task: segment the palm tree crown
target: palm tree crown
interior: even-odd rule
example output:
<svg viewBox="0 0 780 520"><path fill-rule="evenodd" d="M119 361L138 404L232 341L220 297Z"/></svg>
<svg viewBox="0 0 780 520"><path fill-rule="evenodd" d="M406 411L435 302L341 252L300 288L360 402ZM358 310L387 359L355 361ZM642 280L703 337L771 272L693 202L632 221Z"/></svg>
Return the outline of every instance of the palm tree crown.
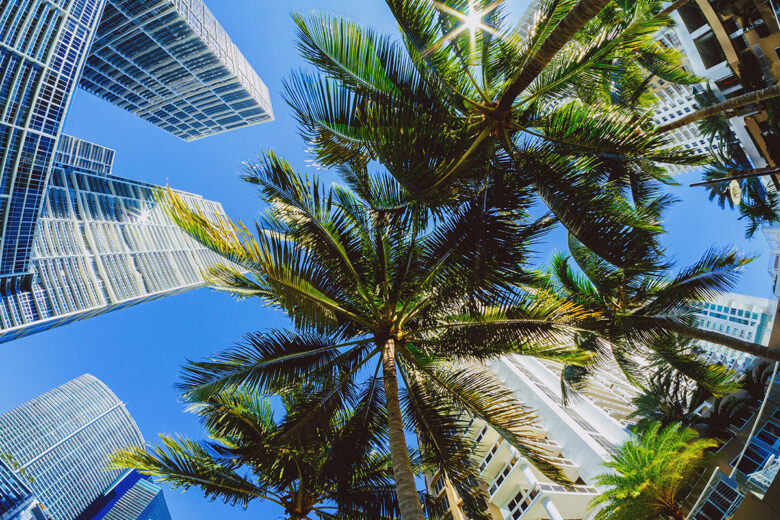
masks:
<svg viewBox="0 0 780 520"><path fill-rule="evenodd" d="M675 83L693 83L700 79L682 70L679 53L658 44L653 35L671 24L668 16L659 16L660 2L653 0L569 0L540 2L537 12L523 27L511 27L504 16L502 2L454 0L386 0L401 30L401 42L348 21L326 16L297 17L301 52L319 73L298 72L287 83L287 98L319 163L326 166L366 164L377 160L415 197L431 205L466 202L486 190L502 194L503 211L523 209L531 195L540 197L555 215L580 241L617 266L633 265L659 251L660 211L671 199L656 192L655 183L670 180L656 163L696 164L701 158L670 146L668 138L655 131L646 88L654 75ZM480 17L479 29L473 30L463 14L470 9Z"/></svg>
<svg viewBox="0 0 780 520"><path fill-rule="evenodd" d="M613 460L603 464L615 472L597 476L597 484L611 488L594 499L592 506L604 505L595 518L599 520L651 520L661 517L681 520L685 517L678 504L679 496L691 485L691 478L701 465L705 450L716 446L717 442L711 439L696 439L696 432L678 425L672 425L662 428L660 424L655 424L622 445Z"/></svg>
<svg viewBox="0 0 780 520"><path fill-rule="evenodd" d="M190 410L199 415L208 433L210 441L198 442L179 437L161 436L163 444L146 450L135 448L115 455L114 466L139 469L143 473L156 476L176 487L198 487L211 499L244 506L255 500L271 502L281 506L290 520L319 519L396 519L399 513L393 488L389 457L381 445L383 407L365 408L368 396L352 396L356 406L347 413L318 410L306 429L295 427L295 415L310 407L301 388L282 397L282 407L286 412L281 419L275 418L270 401L251 391L243 390L208 395L201 400L190 399Z"/></svg>
<svg viewBox="0 0 780 520"><path fill-rule="evenodd" d="M531 241L549 226L549 218L521 226L494 210L490 200L434 215L410 200L404 189L389 176L369 176L365 170L345 169L341 172L352 188L322 188L317 179L296 172L285 162L270 152L246 175L270 206L253 237L243 225L227 222L216 225L185 207L173 194L173 217L195 236L236 263L211 269L211 284L241 297L257 296L288 314L296 332L273 331L248 337L246 343L215 358L186 367L182 388L189 392L217 391L237 385L249 385L280 393L303 378L326 378L334 384L316 397L324 404L341 401L344 390L357 381L369 388L382 386L387 404L389 440L403 518L417 518L419 507L403 429L413 427L426 460L437 465L459 488L471 516L481 519L485 509L484 497L475 479L467 445L460 435L466 424L456 417L461 412L484 419L542 471L555 478L560 475L529 428L535 417L479 362L509 352L569 357L577 355L571 345L579 323L589 316L577 306L540 291L526 292L519 288L533 278L522 269Z"/></svg>
<svg viewBox="0 0 780 520"><path fill-rule="evenodd" d="M728 249L707 251L699 261L671 275L669 266L658 259L633 268L618 268L603 260L570 235L569 246L571 257L557 253L545 274L544 287L558 296L591 311L594 315L593 332L582 333L577 345L594 353L590 361L595 363L605 355L614 358L630 380L636 381L637 363L666 364L702 385L717 396L736 391L733 373L723 366L703 364L694 351L694 340L708 341L757 356L773 359L780 357L780 351L749 341L696 327L697 304L733 287L739 277L739 269L752 260Z"/></svg>

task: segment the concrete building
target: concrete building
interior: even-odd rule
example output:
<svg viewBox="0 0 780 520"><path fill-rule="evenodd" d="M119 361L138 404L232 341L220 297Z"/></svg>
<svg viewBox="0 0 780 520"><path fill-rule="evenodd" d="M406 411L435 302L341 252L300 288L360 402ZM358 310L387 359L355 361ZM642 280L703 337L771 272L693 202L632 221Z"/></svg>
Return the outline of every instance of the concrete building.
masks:
<svg viewBox="0 0 780 520"><path fill-rule="evenodd" d="M204 286L203 274L209 267L226 261L191 237L171 220L154 193L161 188L111 175L114 151L68 136L61 136L34 243L32 258L34 273L30 288L13 290L0 297L0 343L93 316ZM226 218L221 205L188 193L178 192L183 201L212 219Z"/></svg>
<svg viewBox="0 0 780 520"><path fill-rule="evenodd" d="M54 166L55 152L68 144L60 145L62 127L77 85L125 109L183 139L191 140L273 119L267 88L201 0L8 0L0 3L0 295L34 291L33 241L40 235L38 223L51 193L47 191Z"/></svg>
<svg viewBox="0 0 780 520"><path fill-rule="evenodd" d="M780 518L780 480L777 476L780 465L780 386L776 380L771 392L765 409L753 437L748 438L759 404L755 403L748 421L739 428L735 428L735 436L720 448L715 455L716 467L696 504L688 518L692 520L758 520ZM747 443L744 457L739 461L740 453Z"/></svg>
<svg viewBox="0 0 780 520"><path fill-rule="evenodd" d="M734 293L722 293L716 298L708 302L700 302L696 307L696 315L695 326L703 329L728 335L747 341L768 345L776 310L777 302L769 299ZM755 358L747 354L733 350L721 345L716 345L706 342L699 342L699 346L703 349L705 358L711 363L719 363L738 370L743 370L752 365Z"/></svg>
<svg viewBox="0 0 780 520"><path fill-rule="evenodd" d="M93 376L84 375L0 415L0 453L10 454L19 465L19 471L31 479L29 487L53 520L75 520L96 500L100 498L125 473L120 470L107 470L111 454L120 449L145 446L143 437L123 404L107 386ZM120 516L124 520L135 520L135 516Z"/></svg>
<svg viewBox="0 0 780 520"><path fill-rule="evenodd" d="M658 125L670 123L695 111L698 107L696 94L703 91L703 87L699 85L680 85L667 82L659 78L654 78L649 86L654 95L658 98L654 119ZM702 155L708 154L712 151L717 152L720 148L719 139L712 143L699 133L695 125L690 125L671 131L668 135L672 144ZM678 30L669 29L658 35L658 39L665 47L683 52L683 68L688 72L694 72L695 68L691 61L697 62L695 56L690 59L682 43ZM678 174L694 170L698 167L670 164L665 166L670 172Z"/></svg>
<svg viewBox="0 0 780 520"><path fill-rule="evenodd" d="M538 422L533 428L533 432L540 436L553 459L575 485L567 488L550 481L532 465L494 430L480 420L473 420L467 434L475 439L482 452L481 476L487 482L491 514L495 520L532 520L574 518L589 519L596 513L588 509L589 502L600 492L594 485L594 478L605 471L602 464L610 459L615 447L629 439L623 423L595 403L588 393L564 407L560 391L560 375L553 364L545 363L533 358L515 355L506 357L492 363L490 367L516 395L518 399L537 412ZM466 520L460 500L452 487L437 473L428 479L429 490L438 496L445 496L455 520ZM607 404L619 418L622 414L613 402L619 400L614 397ZM597 399L605 392L601 389L592 393Z"/></svg>
<svg viewBox="0 0 780 520"><path fill-rule="evenodd" d="M756 0L737 0L715 4L707 0L693 0L671 15L677 23L676 33L682 49L690 61L694 73L707 79L717 97L723 101L755 89L770 86L780 79L780 27L777 10L771 2ZM780 144L780 136L771 129L768 112L749 107L747 111L735 114L730 120L732 128L754 167L777 166L777 152L772 151Z"/></svg>

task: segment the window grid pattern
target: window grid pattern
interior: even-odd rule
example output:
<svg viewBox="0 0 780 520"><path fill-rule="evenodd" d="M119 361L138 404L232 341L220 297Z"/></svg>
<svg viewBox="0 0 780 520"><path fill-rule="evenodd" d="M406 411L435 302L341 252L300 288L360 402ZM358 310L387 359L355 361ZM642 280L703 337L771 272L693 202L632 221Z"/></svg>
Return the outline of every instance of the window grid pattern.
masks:
<svg viewBox="0 0 780 520"><path fill-rule="evenodd" d="M0 457L0 520L7 520L15 517L18 512L26 507L32 500L32 492L30 488L14 470L5 462Z"/></svg>
<svg viewBox="0 0 780 520"><path fill-rule="evenodd" d="M146 2L135 0L108 0L104 14L81 80L83 88L185 140L193 140L217 133L271 120L273 116L268 90L216 19L201 0L157 0Z"/></svg>
<svg viewBox="0 0 780 520"><path fill-rule="evenodd" d="M82 318L203 286L203 274L208 268L227 261L195 240L175 224L155 197L155 186L110 175L114 151L62 135L34 245L33 262L35 271L31 290L18 290L0 300L0 342L54 327ZM177 192L183 201L212 218L226 218L221 205L184 192Z"/></svg>
<svg viewBox="0 0 780 520"><path fill-rule="evenodd" d="M104 0L10 0L0 4L0 222L2 241L0 248L0 276L6 277L5 286L14 285L10 281L28 278L33 240L56 144L80 72L97 27Z"/></svg>
<svg viewBox="0 0 780 520"><path fill-rule="evenodd" d="M126 520L130 519L145 520L172 520L161 488L142 478L135 483L117 502L103 518L103 520Z"/></svg>
<svg viewBox="0 0 780 520"><path fill-rule="evenodd" d="M30 486L34 494L54 520L73 520L110 486L121 474L121 470L105 470L114 451L131 447L143 447L144 441L140 432L121 402L111 390L93 376L84 375L30 401L0 416L0 451L10 453L32 479Z"/></svg>

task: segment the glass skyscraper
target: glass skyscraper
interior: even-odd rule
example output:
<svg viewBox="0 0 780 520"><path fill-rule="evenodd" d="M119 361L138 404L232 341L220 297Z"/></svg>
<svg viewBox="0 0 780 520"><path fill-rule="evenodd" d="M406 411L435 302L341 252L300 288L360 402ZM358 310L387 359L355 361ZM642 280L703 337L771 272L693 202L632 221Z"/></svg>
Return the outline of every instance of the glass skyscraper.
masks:
<svg viewBox="0 0 780 520"><path fill-rule="evenodd" d="M0 341L127 305L202 285L199 272L216 258L174 229L154 200L152 186L110 176L113 151L60 134L77 85L183 139L191 140L273 119L267 88L201 0L3 0L0 4L0 301ZM221 208L194 195L183 194L186 200L214 214L221 214Z"/></svg>
<svg viewBox="0 0 780 520"><path fill-rule="evenodd" d="M16 520L21 517L22 512L26 511L33 502L32 490L19 474L8 464L0 457L0 520Z"/></svg>
<svg viewBox="0 0 780 520"><path fill-rule="evenodd" d="M76 85L100 18L105 0L4 0L0 5L0 290L29 283L30 258L37 220L58 138Z"/></svg>
<svg viewBox="0 0 780 520"><path fill-rule="evenodd" d="M0 343L81 319L203 286L202 274L208 267L226 261L202 245L173 223L155 194L159 187L111 175L114 151L64 135L60 139L33 249L32 260L34 273L30 289L18 289L0 297ZM183 201L212 219L227 218L221 205L184 192L177 192Z"/></svg>
<svg viewBox="0 0 780 520"><path fill-rule="evenodd" d="M32 479L30 486L35 496L43 505L46 513L54 520L75 520L108 490L125 473L120 470L106 470L111 454L117 450L144 445L142 435L123 404L107 386L91 375L83 375L0 416L0 453L9 453L20 466L21 471ZM127 504L142 504L139 514L157 499L155 491L145 488L136 491L148 498L128 499ZM135 516L105 516L112 519L135 520ZM164 516L151 516L143 520L169 520Z"/></svg>
<svg viewBox="0 0 780 520"><path fill-rule="evenodd" d="M269 121L273 116L268 90L202 0L108 0L80 83L83 88L186 140L191 140L253 124Z"/></svg>
<svg viewBox="0 0 780 520"><path fill-rule="evenodd" d="M111 487L77 518L77 520L172 520L161 488L152 483L149 477L142 475L135 469L124 473Z"/></svg>

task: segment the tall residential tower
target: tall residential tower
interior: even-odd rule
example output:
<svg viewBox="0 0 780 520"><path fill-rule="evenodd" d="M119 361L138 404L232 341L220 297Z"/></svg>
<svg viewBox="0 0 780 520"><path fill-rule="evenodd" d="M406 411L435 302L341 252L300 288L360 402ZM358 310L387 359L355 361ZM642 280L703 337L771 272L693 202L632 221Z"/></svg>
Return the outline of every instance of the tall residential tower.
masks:
<svg viewBox="0 0 780 520"><path fill-rule="evenodd" d="M0 297L0 343L88 317L204 286L202 273L210 267L226 261L192 238L171 220L156 195L161 188L111 175L114 151L67 136L61 136L34 243L32 259L34 272L30 289L19 289ZM177 192L182 201L211 219L226 218L221 205L192 194Z"/></svg>
<svg viewBox="0 0 780 520"><path fill-rule="evenodd" d="M106 0L5 0L0 5L0 289L11 289L29 282L30 259L37 221L58 139Z"/></svg>
<svg viewBox="0 0 780 520"><path fill-rule="evenodd" d="M19 467L19 472L31 480L29 486L52 520L75 520L106 493L125 472L118 470L107 470L110 458L115 451L132 447L143 447L144 439L124 405L108 387L93 376L84 375L0 415L0 453L9 454ZM156 490L146 490L149 500L134 501L145 505L138 511L139 515L157 496ZM139 517L127 514L113 518L135 520ZM162 515L153 520L170 520Z"/></svg>
<svg viewBox="0 0 780 520"><path fill-rule="evenodd" d="M481 420L472 420L467 433L476 443L482 460L480 466L481 477L487 482L491 519L498 520L588 519L596 513L589 510L589 502L601 492L595 485L595 477L606 471L602 464L610 459L616 446L627 440L626 419L628 413L631 389L628 384L614 380L594 381L581 397L567 405L563 404L560 387L560 374L554 365L526 356L513 355L491 362L490 367L515 394L518 399L535 411L538 421L530 429L541 438L540 445L575 485L565 487L550 481L492 428ZM428 478L428 487L434 495L444 498L455 520L467 520L458 497L451 485L442 474L435 474Z"/></svg>
<svg viewBox="0 0 780 520"><path fill-rule="evenodd" d="M183 139L191 140L271 120L273 115L267 88L202 0L6 0L0 3L0 342L70 321L203 285L200 273L219 259L177 230L156 201L153 186L111 176L113 151L63 135L62 129L76 85ZM214 216L222 214L222 208L195 195L181 194L187 203Z"/></svg>

